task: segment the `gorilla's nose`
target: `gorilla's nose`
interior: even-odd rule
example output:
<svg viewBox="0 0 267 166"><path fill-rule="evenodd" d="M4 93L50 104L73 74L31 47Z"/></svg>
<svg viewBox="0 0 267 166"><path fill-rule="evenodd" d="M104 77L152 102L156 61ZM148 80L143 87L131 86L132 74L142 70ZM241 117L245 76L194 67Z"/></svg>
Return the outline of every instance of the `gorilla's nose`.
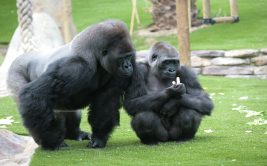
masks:
<svg viewBox="0 0 267 166"><path fill-rule="evenodd" d="M132 66L131 62L127 61L123 63L123 68L124 70L128 70L132 68Z"/></svg>
<svg viewBox="0 0 267 166"><path fill-rule="evenodd" d="M169 67L168 72L173 73L175 72L175 69L171 68L170 69Z"/></svg>

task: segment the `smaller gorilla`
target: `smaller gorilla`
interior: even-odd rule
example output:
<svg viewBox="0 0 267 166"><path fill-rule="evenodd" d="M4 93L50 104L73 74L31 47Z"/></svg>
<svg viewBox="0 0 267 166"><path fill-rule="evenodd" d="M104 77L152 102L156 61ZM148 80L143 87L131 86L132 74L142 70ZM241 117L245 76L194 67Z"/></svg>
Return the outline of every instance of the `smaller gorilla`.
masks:
<svg viewBox="0 0 267 166"><path fill-rule="evenodd" d="M179 55L174 47L164 42L158 42L151 48L147 61L138 63L137 66L138 72L137 76L133 78L131 84L126 92L124 106L127 112L133 117L131 124L134 130L143 143L148 144L154 144L159 142L172 141L176 141L192 139L195 135L198 129L204 115L210 115L213 108L213 104L207 93L204 92L194 72L186 66L180 66ZM181 80L181 84L172 84L172 83L179 76Z"/></svg>

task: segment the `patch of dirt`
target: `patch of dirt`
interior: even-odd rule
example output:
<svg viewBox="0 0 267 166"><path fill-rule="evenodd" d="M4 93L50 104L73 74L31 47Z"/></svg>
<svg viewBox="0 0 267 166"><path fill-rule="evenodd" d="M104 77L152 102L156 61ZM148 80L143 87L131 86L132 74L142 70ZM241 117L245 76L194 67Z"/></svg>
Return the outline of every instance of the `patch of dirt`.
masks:
<svg viewBox="0 0 267 166"><path fill-rule="evenodd" d="M163 30L155 29L155 27L153 26L151 26L145 29L141 29L137 31L137 35L143 37L160 37L165 36L176 35L177 33L177 29ZM194 32L194 31L208 27L210 25L207 25L203 24L203 25L196 27L191 27L190 32Z"/></svg>

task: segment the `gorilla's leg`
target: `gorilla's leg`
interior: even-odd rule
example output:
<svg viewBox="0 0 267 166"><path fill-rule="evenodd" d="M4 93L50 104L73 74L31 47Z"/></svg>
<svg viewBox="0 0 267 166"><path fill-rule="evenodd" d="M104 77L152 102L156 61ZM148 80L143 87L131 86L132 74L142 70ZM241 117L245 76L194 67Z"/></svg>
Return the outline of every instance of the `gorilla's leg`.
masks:
<svg viewBox="0 0 267 166"><path fill-rule="evenodd" d="M155 144L159 142L160 141L165 142L163 141L167 141L168 137L168 133L166 129L163 126L159 117L154 112L150 112L146 111L148 112L143 112L139 113L133 117L131 124L138 137L139 137L142 143L147 144Z"/></svg>
<svg viewBox="0 0 267 166"><path fill-rule="evenodd" d="M117 94L116 91L114 93L113 90L110 89L101 93L100 91L97 96L95 96L90 105L90 109L88 119L92 129L92 133L90 142L88 146L88 147L95 148L101 148L105 147L110 134L115 126L120 124L119 123L119 111L118 111L120 107L120 97L113 94Z"/></svg>
<svg viewBox="0 0 267 166"><path fill-rule="evenodd" d="M66 139L70 139L80 141L86 139L88 140L89 138L89 133L85 132L80 130L81 114L81 110L73 110L69 111L64 111L59 113L62 114L64 116L65 120L66 133L65 137Z"/></svg>
<svg viewBox="0 0 267 166"><path fill-rule="evenodd" d="M53 104L51 96L52 92L50 91L49 84L43 84L40 86L42 82L49 82L50 78L45 75L36 80L26 85L24 89L20 91L19 100L19 110L25 126L29 131L37 143L43 147L44 149L48 149L52 150L56 149L60 147L64 144L65 128L65 123L64 118L59 117L55 116L53 109Z"/></svg>
<svg viewBox="0 0 267 166"><path fill-rule="evenodd" d="M175 141L181 140L185 140L192 139L195 135L198 129L201 122L201 115L194 110L185 108L182 107L178 113L176 113L172 119L172 125L169 131L169 135L171 140L177 140Z"/></svg>

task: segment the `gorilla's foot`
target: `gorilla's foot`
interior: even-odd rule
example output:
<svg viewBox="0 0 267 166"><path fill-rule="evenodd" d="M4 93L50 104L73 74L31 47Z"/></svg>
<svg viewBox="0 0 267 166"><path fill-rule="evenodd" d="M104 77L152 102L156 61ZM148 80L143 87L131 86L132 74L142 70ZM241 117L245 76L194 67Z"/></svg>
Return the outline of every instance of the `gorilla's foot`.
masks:
<svg viewBox="0 0 267 166"><path fill-rule="evenodd" d="M75 139L78 141L86 140L90 140L91 138L91 134L87 132L83 131L80 131L80 132L77 138Z"/></svg>
<svg viewBox="0 0 267 166"><path fill-rule="evenodd" d="M91 139L88 145L87 146L87 147L92 148L104 148L106 145L106 140L103 140L96 138L91 137Z"/></svg>
<svg viewBox="0 0 267 166"><path fill-rule="evenodd" d="M69 147L67 143L63 142L59 145L58 149L59 148L62 148Z"/></svg>
<svg viewBox="0 0 267 166"><path fill-rule="evenodd" d="M142 143L146 145L151 145L149 146L157 145L159 142L160 141L152 140L147 141L149 140L141 140Z"/></svg>
<svg viewBox="0 0 267 166"><path fill-rule="evenodd" d="M47 150L53 150L51 151L56 150L60 150L58 149L69 147L68 144L67 144L64 142L61 143L61 144L57 146L52 146L54 147L50 146L51 147L46 146L42 146L42 149Z"/></svg>

